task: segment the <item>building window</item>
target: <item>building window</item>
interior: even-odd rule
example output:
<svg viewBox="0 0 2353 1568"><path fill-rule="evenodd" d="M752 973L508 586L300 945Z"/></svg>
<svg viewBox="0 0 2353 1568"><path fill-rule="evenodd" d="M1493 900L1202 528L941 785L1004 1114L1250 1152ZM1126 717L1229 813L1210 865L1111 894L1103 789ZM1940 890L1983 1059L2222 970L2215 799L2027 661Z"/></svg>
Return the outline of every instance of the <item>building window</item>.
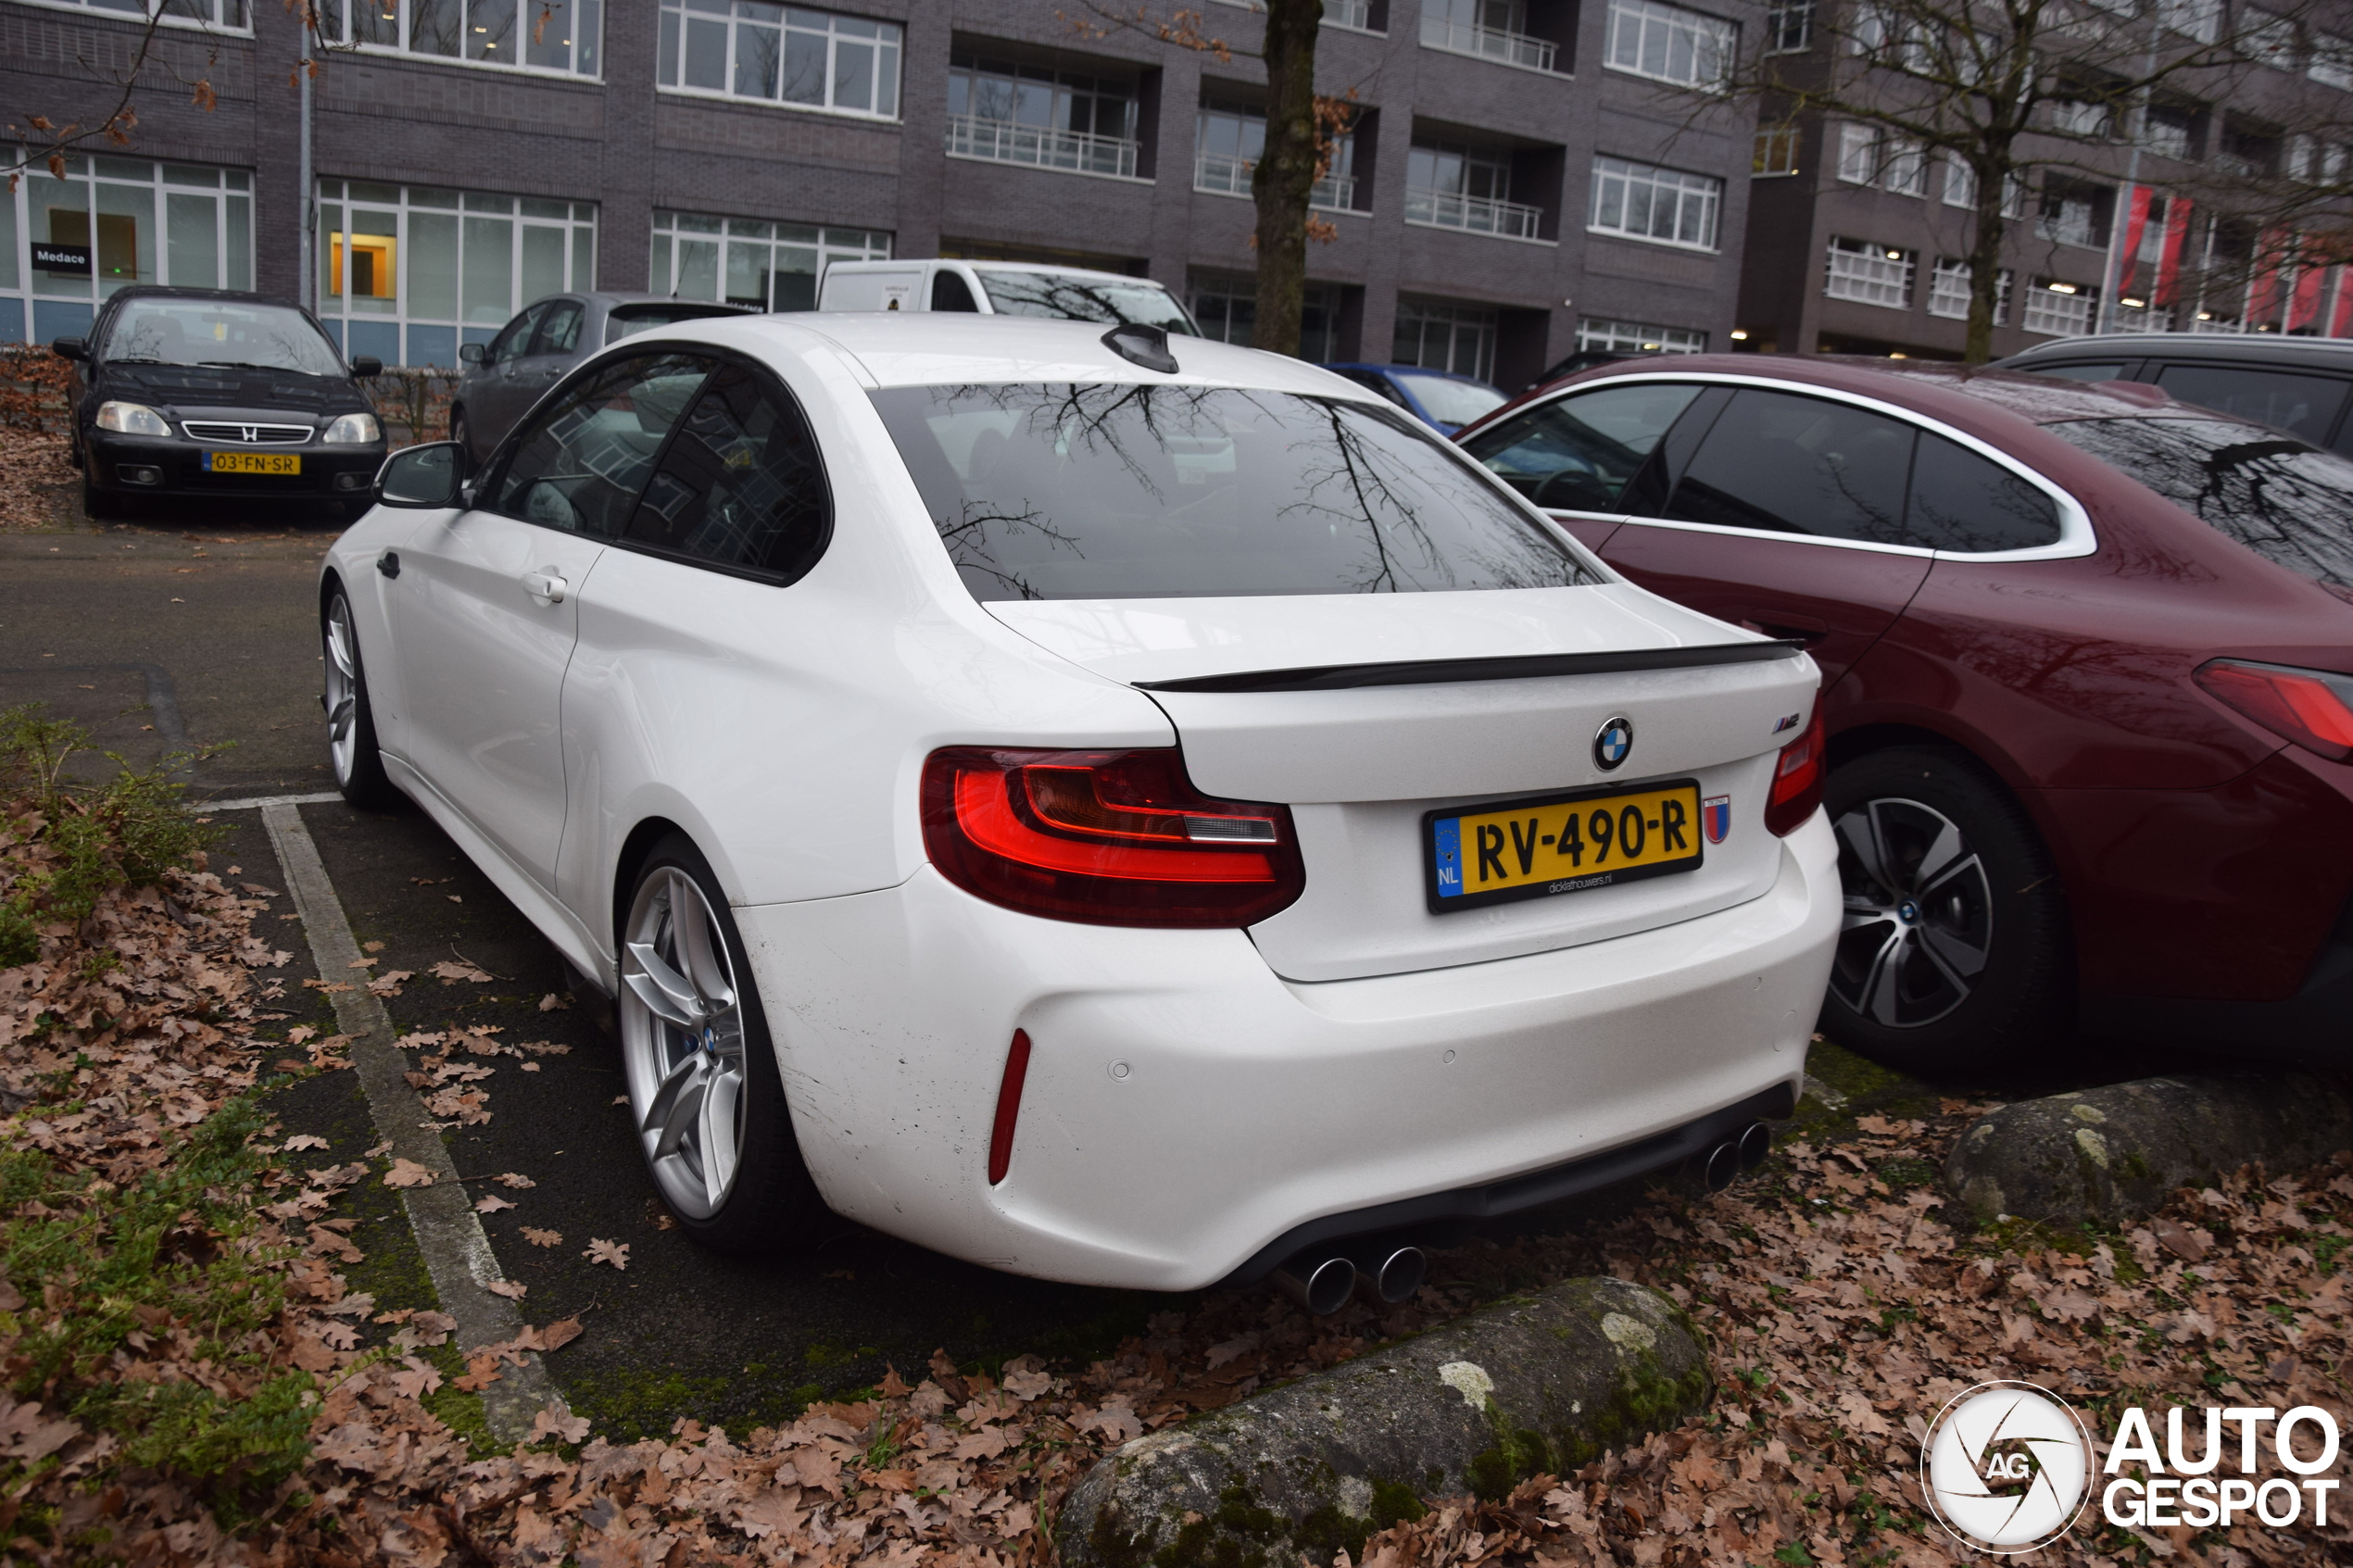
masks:
<svg viewBox="0 0 2353 1568"><path fill-rule="evenodd" d="M1541 209L1510 200L1511 161L1509 153L1453 143L1416 140L1409 150L1405 215L1406 222L1528 239L1539 237Z"/></svg>
<svg viewBox="0 0 2353 1568"><path fill-rule="evenodd" d="M1940 259L1934 269L1927 308L1930 315L1947 319L1965 320L1969 315L1972 269L1967 260ZM2009 299L2014 274L2006 268L1997 273L1997 295L1994 321L1996 326L2007 326Z"/></svg>
<svg viewBox="0 0 2353 1568"><path fill-rule="evenodd" d="M1392 363L1450 371L1491 381L1499 313L1489 307L1441 301L1402 298L1398 305L1390 358Z"/></svg>
<svg viewBox="0 0 2353 1568"><path fill-rule="evenodd" d="M655 210L648 285L652 292L689 299L728 302L763 312L814 309L817 285L824 267L832 262L889 258L892 237L887 232Z"/></svg>
<svg viewBox="0 0 2353 1568"><path fill-rule="evenodd" d="M2353 90L2353 39L2328 32L2315 31L2311 36L2308 74L2312 80L2329 87L2344 90Z"/></svg>
<svg viewBox="0 0 2353 1568"><path fill-rule="evenodd" d="M132 282L249 290L254 284L251 172L126 157L68 156L60 177L40 163L25 170L13 194L0 194L0 342L40 341L87 334L97 303ZM69 246L88 252L88 265L54 270L31 264L30 245Z"/></svg>
<svg viewBox="0 0 2353 1568"><path fill-rule="evenodd" d="M2141 140L2144 146L2158 155L2178 160L2188 160L2194 157L2193 146L2196 122L2196 111L2176 107L2158 105L2145 107L2141 121Z"/></svg>
<svg viewBox="0 0 2353 1568"><path fill-rule="evenodd" d="M657 82L663 88L878 119L897 118L902 31L895 23L788 7L751 0L662 0Z"/></svg>
<svg viewBox="0 0 2353 1568"><path fill-rule="evenodd" d="M1202 107L1198 117L1194 187L1198 191L1247 197L1252 194L1252 170L1264 150L1265 120L1263 114L1250 108ZM1353 132L1341 132L1336 139L1327 172L1311 187L1311 206L1328 210L1353 210L1357 184L1353 171Z"/></svg>
<svg viewBox="0 0 2353 1568"><path fill-rule="evenodd" d="M1768 52L1780 54L1805 52L1810 46L1810 28L1813 12L1812 0L1800 0L1794 4L1774 4L1768 7L1767 34Z"/></svg>
<svg viewBox="0 0 2353 1568"><path fill-rule="evenodd" d="M1926 155L1918 144L1869 124L1847 123L1840 127L1838 176L1843 182L1881 187L1892 194L1911 196L1926 194Z"/></svg>
<svg viewBox="0 0 2353 1568"><path fill-rule="evenodd" d="M1758 131L1754 137L1752 172L1758 176L1793 175L1798 172L1802 140L1800 129L1792 125Z"/></svg>
<svg viewBox="0 0 2353 1568"><path fill-rule="evenodd" d="M1835 236L1830 241L1825 295L1829 297L1894 308L1907 308L1918 257L1913 251Z"/></svg>
<svg viewBox="0 0 2353 1568"><path fill-rule="evenodd" d="M482 65L591 76L598 75L603 0L317 0L321 39L356 45L364 51L385 50Z"/></svg>
<svg viewBox="0 0 2353 1568"><path fill-rule="evenodd" d="M949 84L948 151L950 156L1033 165L1090 174L1136 177L1140 152L1137 92L1134 82L983 58L964 51L952 56Z"/></svg>
<svg viewBox="0 0 2353 1568"><path fill-rule="evenodd" d="M1583 318L1579 321L1577 347L1580 352L1594 351L1631 354L1655 353L1697 354L1706 351L1707 335L1705 332L1605 319Z"/></svg>
<svg viewBox="0 0 2353 1568"><path fill-rule="evenodd" d="M1196 271L1189 279L1189 304L1204 337L1241 346L1252 346L1255 307L1255 281L1248 275ZM1303 289L1300 358L1325 364L1340 358L1339 320L1342 293L1338 286L1309 282Z"/></svg>
<svg viewBox="0 0 2353 1568"><path fill-rule="evenodd" d="M1323 0L1323 21L1327 24L1361 31L1372 31L1371 0Z"/></svg>
<svg viewBox="0 0 2353 1568"><path fill-rule="evenodd" d="M1610 0L1605 65L1614 69L1685 85L1715 86L1722 82L1729 63L1736 55L1738 32L1735 23L1657 0Z"/></svg>
<svg viewBox="0 0 2353 1568"><path fill-rule="evenodd" d="M120 17L144 19L161 10L163 25L202 29L220 28L242 31L250 30L250 0L31 0L36 4Z"/></svg>
<svg viewBox="0 0 2353 1568"><path fill-rule="evenodd" d="M1592 190L1589 225L1593 231L1710 250L1716 244L1722 184L1721 180L1607 157L1595 157L1592 167Z"/></svg>
<svg viewBox="0 0 2353 1568"><path fill-rule="evenodd" d="M2287 18L2250 7L2244 12L2241 26L2243 45L2249 56L2261 63L2284 70L2294 70L2296 66L2296 43L2295 23Z"/></svg>
<svg viewBox="0 0 2353 1568"><path fill-rule="evenodd" d="M319 185L319 315L349 355L371 355L389 364L454 366L460 341L487 342L523 305L548 294L594 288L596 209L594 204L329 179Z"/></svg>
<svg viewBox="0 0 2353 1568"><path fill-rule="evenodd" d="M1973 209L1976 202L1976 183L1974 171L1969 165L1955 158L1948 157L1944 161L1944 178L1943 200L1946 206ZM2006 177L2006 193L2002 215L2011 219L2024 216L2025 188L2023 180L2015 173Z"/></svg>
<svg viewBox="0 0 2353 1568"><path fill-rule="evenodd" d="M2212 44L2218 40L2221 12L2221 0L2159 0L2159 8L2163 25L2203 44Z"/></svg>
<svg viewBox="0 0 2353 1568"><path fill-rule="evenodd" d="M2038 279L2027 295L2023 324L2026 331L2051 335L2079 335L2088 332L2098 291L2093 286L2048 279Z"/></svg>
<svg viewBox="0 0 2353 1568"><path fill-rule="evenodd" d="M1528 33L1526 0L1424 0L1420 41L1425 46L1499 60L1508 64L1548 72L1554 69L1556 44Z"/></svg>
<svg viewBox="0 0 2353 1568"><path fill-rule="evenodd" d="M2054 180L2045 184L2035 231L2040 237L2058 244L2091 248L2105 248L2108 240L2108 218L2116 193L2107 187Z"/></svg>

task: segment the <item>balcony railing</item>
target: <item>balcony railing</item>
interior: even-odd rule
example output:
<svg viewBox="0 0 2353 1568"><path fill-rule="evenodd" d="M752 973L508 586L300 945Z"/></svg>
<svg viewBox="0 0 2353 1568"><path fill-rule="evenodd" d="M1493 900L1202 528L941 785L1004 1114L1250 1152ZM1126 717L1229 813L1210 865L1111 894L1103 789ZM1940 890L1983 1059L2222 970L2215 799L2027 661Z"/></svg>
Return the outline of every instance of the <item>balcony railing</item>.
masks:
<svg viewBox="0 0 2353 1568"><path fill-rule="evenodd" d="M1105 175L1135 177L1139 164L1139 144L1132 140L1023 124L964 115L948 119L947 151L953 156Z"/></svg>
<svg viewBox="0 0 2353 1568"><path fill-rule="evenodd" d="M1252 195L1254 160L1222 155L1203 153L1197 156L1194 188L1199 191L1244 196ZM1328 210L1346 211L1353 209L1355 180L1353 176L1328 176L1315 182L1311 188L1311 207Z"/></svg>
<svg viewBox="0 0 2353 1568"><path fill-rule="evenodd" d="M1539 238L1541 211L1534 207L1497 199L1472 197L1409 188L1406 194L1404 217L1407 222L1527 239Z"/></svg>
<svg viewBox="0 0 2353 1568"><path fill-rule="evenodd" d="M2105 248L2108 242L2106 235L2091 218L2073 215L2057 215L2045 214L2036 220L2035 232L2038 237L2058 244L2088 248Z"/></svg>
<svg viewBox="0 0 2353 1568"><path fill-rule="evenodd" d="M1554 69L1557 45L1548 40L1453 21L1426 12L1422 19L1421 43L1428 47L1500 60L1516 66L1549 72Z"/></svg>
<svg viewBox="0 0 2353 1568"><path fill-rule="evenodd" d="M1323 0L1323 19L1328 23L1360 31L1370 31L1371 0Z"/></svg>

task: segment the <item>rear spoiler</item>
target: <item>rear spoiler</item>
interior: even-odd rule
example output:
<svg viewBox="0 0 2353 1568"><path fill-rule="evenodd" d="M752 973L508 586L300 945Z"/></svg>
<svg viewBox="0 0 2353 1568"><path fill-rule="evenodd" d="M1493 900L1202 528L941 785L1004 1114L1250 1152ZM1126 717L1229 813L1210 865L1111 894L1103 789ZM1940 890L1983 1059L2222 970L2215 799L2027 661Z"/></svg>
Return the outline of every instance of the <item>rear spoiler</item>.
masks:
<svg viewBox="0 0 2353 1568"><path fill-rule="evenodd" d="M1768 640L1648 649L1411 661L1389 661L1272 670L1131 683L1136 688L1148 691L1221 693L1281 692L1473 682L1623 672L1746 663L1794 658L1805 649L1798 640Z"/></svg>

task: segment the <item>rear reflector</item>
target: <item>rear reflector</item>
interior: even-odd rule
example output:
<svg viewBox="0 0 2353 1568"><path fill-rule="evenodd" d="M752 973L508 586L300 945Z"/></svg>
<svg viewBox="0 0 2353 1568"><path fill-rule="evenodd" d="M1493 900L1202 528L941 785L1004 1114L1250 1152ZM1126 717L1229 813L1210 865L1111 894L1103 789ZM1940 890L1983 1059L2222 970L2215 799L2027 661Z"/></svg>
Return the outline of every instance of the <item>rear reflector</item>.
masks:
<svg viewBox="0 0 2353 1568"><path fill-rule="evenodd" d="M2235 659L2214 659L2197 669L2194 678L2208 694L2265 728L2332 761L2353 760L2353 675Z"/></svg>
<svg viewBox="0 0 2353 1568"><path fill-rule="evenodd" d="M1007 1175L1032 1042L1025 1031L1017 1030L1013 1035L998 1097L988 1158L988 1179L991 1185L1000 1184Z"/></svg>
<svg viewBox="0 0 2353 1568"><path fill-rule="evenodd" d="M1265 918L1296 900L1304 884L1290 812L1282 806L1209 799L1193 791L1176 748L1082 752L949 747L927 759L921 788L926 851L943 876L977 897L1024 912L1090 923L1184 927L1241 926Z"/></svg>
<svg viewBox="0 0 2353 1568"><path fill-rule="evenodd" d="M1780 750L1764 815L1766 827L1776 835L1788 835L1810 819L1821 804L1826 772L1826 743L1821 704L1818 696L1811 719L1802 734Z"/></svg>

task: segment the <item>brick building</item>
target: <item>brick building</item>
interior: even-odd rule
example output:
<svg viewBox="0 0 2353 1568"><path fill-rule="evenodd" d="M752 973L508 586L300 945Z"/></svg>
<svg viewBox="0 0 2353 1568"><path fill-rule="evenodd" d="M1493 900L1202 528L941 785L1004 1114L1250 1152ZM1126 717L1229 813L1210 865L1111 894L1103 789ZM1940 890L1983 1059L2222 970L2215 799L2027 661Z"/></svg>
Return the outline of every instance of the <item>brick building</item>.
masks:
<svg viewBox="0 0 2353 1568"><path fill-rule="evenodd" d="M1997 358L2055 337L2099 331L2285 332L2301 335L2353 336L2353 269L2277 265L2280 236L2219 210L2204 193L2300 177L2343 184L2353 118L2353 6L2331 25L2327 8L2301 7L2294 21L2233 0L2172 0L2164 8L2171 51L2242 26L2276 34L2269 63L2248 70L2183 76L2147 102L2135 161L2126 116L2108 107L2060 102L2051 107L2091 141L2030 138L2026 154L2055 160L2013 193L1993 350ZM1736 345L1746 349L1960 358L1965 342L1973 191L1968 169L1906 147L1869 125L1812 113L1757 132ZM1775 10L1782 52L1815 57L1797 68L1827 71L1833 31L1851 41L1858 27L1826 28L1824 18L1865 16L1869 0L1828 0Z"/></svg>
<svg viewBox="0 0 2353 1568"><path fill-rule="evenodd" d="M593 284L804 308L826 258L942 255L1077 261L1152 277L1181 292L1214 334L1246 340L1251 314L1249 168L1264 129L1259 69L1126 32L1089 37L1058 16L1083 8L1059 0L838 0L839 11L718 0L319 0L331 47L315 81L316 307L351 349L397 363L445 364L541 293ZM1309 356L1436 364L1518 384L1577 346L1723 347L1733 323L1754 117L1740 105L1696 115L1661 85L1696 76L1763 16L1743 0L1327 0L1318 86L1364 106L1316 203L1339 236L1310 250ZM63 180L37 173L0 210L0 337L48 338L85 324L95 295L133 280L214 282L296 295L302 209L297 21L271 0L171 0L140 91L134 146L72 160ZM139 0L0 0L0 76L10 105L64 122L102 118L140 42ZM36 243L91 245L97 277L33 267ZM1248 8L1213 3L1207 26L1250 46L1260 25ZM190 102L199 78L218 94L208 113Z"/></svg>

